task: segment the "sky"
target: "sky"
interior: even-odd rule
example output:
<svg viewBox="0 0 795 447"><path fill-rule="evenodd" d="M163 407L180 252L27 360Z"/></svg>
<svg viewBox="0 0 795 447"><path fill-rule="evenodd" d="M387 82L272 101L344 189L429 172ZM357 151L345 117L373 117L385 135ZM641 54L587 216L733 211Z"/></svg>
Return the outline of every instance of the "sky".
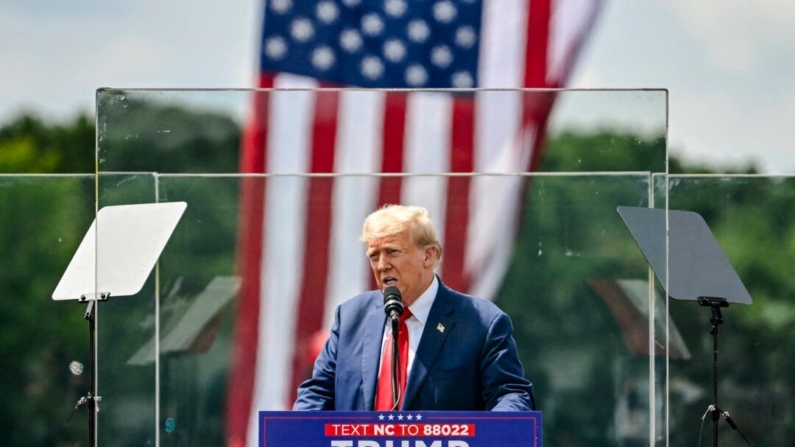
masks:
<svg viewBox="0 0 795 447"><path fill-rule="evenodd" d="M795 175L795 81L795 3L791 0L697 0L607 0L568 85L574 88L666 88L669 92L669 150L689 162L709 165L717 170L741 167L753 163L762 173ZM65 121L80 113L93 114L95 92L98 87L186 88L251 87L255 85L261 6L259 0L217 1L202 0L136 1L79 0L2 0L0 10L0 124L23 112L32 112L46 119Z"/></svg>

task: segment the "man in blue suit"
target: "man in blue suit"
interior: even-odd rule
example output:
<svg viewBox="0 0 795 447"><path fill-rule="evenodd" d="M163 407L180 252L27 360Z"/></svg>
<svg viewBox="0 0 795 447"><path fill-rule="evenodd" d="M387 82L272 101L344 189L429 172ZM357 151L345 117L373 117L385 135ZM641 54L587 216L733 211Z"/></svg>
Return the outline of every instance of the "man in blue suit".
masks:
<svg viewBox="0 0 795 447"><path fill-rule="evenodd" d="M512 336L512 325L509 317L491 302L459 293L445 286L433 272L441 258L441 248L428 212L424 208L391 205L372 213L365 221L361 239L367 244L367 253L379 289L356 296L338 307L330 336L315 363L312 377L299 387L293 410L374 410L382 355L391 332L384 309L384 289L392 285L400 290L403 303L412 315L405 321L408 331L408 380L400 400L399 410L476 411L526 411L535 409L532 385L525 377Z"/></svg>

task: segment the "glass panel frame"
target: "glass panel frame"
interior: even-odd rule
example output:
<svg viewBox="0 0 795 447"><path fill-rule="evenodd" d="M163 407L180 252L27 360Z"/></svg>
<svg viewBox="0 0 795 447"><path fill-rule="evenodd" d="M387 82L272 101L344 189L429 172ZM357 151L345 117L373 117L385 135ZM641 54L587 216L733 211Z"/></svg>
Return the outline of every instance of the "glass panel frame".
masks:
<svg viewBox="0 0 795 447"><path fill-rule="evenodd" d="M722 310L723 321L719 331L718 390L720 408L730 414L740 431L735 431L721 418L718 425L720 442L732 445L745 445L740 432L753 444L784 446L792 442L785 428L794 408L789 401L778 396L789 396L789 378L794 373L793 364L785 355L789 329L787 323L792 318L791 281L787 266L791 264L792 217L790 211L795 203L795 178L788 176L714 174L710 175L672 175L657 179L656 195L667 196L670 209L694 211L702 216L753 299L750 305L733 304ZM693 445L694 439L712 437L709 414L702 429L702 418L713 399L713 337L710 311L691 302L673 300L669 303L671 320L676 322L684 343L691 347L692 358L687 361L671 359L668 366L670 413L671 446Z"/></svg>
<svg viewBox="0 0 795 447"><path fill-rule="evenodd" d="M210 285L209 271L234 272L234 242L242 188L246 182L277 182L340 184L335 190L361 191L361 181L384 178L378 175L306 175L293 165L277 166L275 175L237 175L237 151L245 134L236 133L250 104L294 100L328 91L102 89L97 95L97 164L98 206L126 203L189 200L186 215L163 254L159 265L140 297L119 298L101 307L117 314L137 313L140 324L153 320L155 327L113 336L138 342L143 350L154 343L154 366L109 365L100 372L109 379L136 368L145 369L137 375L150 377L154 370L152 397L144 398L156 408L138 412L155 421L154 430L138 423L126 428L121 420L105 413L99 434L107 439L123 437L160 445L209 442L213 446L223 439L223 415L215 412L226 391L218 380L226 365L220 359L231 350L223 345L233 338L233 304L223 305L213 314L207 358L162 352L162 345ZM667 442L667 400L662 398L666 363L655 359L655 342L668 347L667 340L658 340L657 330L668 325L648 269L615 211L616 205L653 206L649 174L667 172L667 90L545 90L463 92L485 98L480 103L513 111L523 96L542 110L558 104L550 118L551 140L564 142L561 151L548 149L535 174L507 172L496 175L447 174L443 171L402 177L418 191L437 190L452 179L484 180L499 183L519 179L528 185L527 206L547 208L525 220L549 215L561 204L548 198L554 194L577 209L598 209L595 215L580 211L578 225L570 222L543 236L565 260L604 259L610 249L599 242L622 240L623 253L633 260L630 271L635 280L646 281L646 298L636 303L625 297L638 287L613 280L573 292L597 298L602 325L615 318L611 341L613 358L617 363L598 368L611 378L614 395L614 417L588 415L588 408L573 408L566 400L576 399L576 394L555 391L556 398L546 402L547 439L566 443L564 429L573 420L585 427L582 441L631 443L642 439L657 446ZM632 311L630 320L646 329L647 348L640 361L633 355L619 354L634 337L624 333L619 313ZM562 359L576 357L572 351L540 360L531 353L521 352L527 369L543 377L536 386L549 385L547 389L563 390L552 373L526 366L541 363L565 365ZM591 245L580 255L570 246L558 245L561 233L569 237L581 231L590 235ZM522 307L507 300L504 305L514 316L517 336L528 337ZM137 402L152 389L148 384L123 396L111 387L107 389L124 401ZM646 420L631 427L620 424L619 413ZM386 92L335 91L343 97L357 98ZM282 203L290 203L289 188L262 187L270 193L279 189ZM206 237L206 225L217 225L222 230L217 238ZM576 144L602 132L600 145ZM109 341L100 341L105 357L113 350ZM607 296L626 296L611 308ZM447 92L411 92L431 98ZM105 323L115 330L125 326L120 320ZM609 182L634 184L627 192ZM585 340L597 340L586 331L580 333ZM203 274L185 265L202 265ZM627 379L638 386L619 387ZM199 391L214 388L213 397ZM527 263L515 255L512 262ZM216 149L201 153L202 146ZM541 219L535 230L545 228ZM574 319L562 316L561 323Z"/></svg>

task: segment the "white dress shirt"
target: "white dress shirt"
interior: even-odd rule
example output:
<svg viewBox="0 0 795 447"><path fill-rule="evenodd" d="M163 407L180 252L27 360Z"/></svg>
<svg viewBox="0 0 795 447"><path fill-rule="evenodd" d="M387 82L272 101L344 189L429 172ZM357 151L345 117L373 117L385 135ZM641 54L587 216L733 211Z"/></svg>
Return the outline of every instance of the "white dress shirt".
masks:
<svg viewBox="0 0 795 447"><path fill-rule="evenodd" d="M439 285L438 280L434 274L432 282L428 288L413 304L408 307L412 314L406 321L407 328L409 333L409 348L407 370L407 377L409 377L411 369L429 313L438 291ZM391 327L388 318L382 340L382 346L380 358L384 357L383 356L384 349L391 333ZM380 375L380 365L379 367L379 377Z"/></svg>

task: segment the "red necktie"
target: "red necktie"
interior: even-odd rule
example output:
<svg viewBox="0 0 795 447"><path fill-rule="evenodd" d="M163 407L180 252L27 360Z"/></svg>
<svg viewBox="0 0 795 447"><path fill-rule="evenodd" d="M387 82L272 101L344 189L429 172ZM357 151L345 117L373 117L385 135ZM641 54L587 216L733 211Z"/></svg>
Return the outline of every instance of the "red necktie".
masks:
<svg viewBox="0 0 795 447"><path fill-rule="evenodd" d="M393 405L394 399L392 394L391 373L391 363L393 344L393 337L391 332L384 347L383 352L375 400L375 411L388 411L393 409ZM398 345L398 364L396 365L399 397L399 401L396 409L400 409L403 401L407 378L407 371L409 344L408 341L409 335L407 326L405 320L412 315L407 307L399 318Z"/></svg>

